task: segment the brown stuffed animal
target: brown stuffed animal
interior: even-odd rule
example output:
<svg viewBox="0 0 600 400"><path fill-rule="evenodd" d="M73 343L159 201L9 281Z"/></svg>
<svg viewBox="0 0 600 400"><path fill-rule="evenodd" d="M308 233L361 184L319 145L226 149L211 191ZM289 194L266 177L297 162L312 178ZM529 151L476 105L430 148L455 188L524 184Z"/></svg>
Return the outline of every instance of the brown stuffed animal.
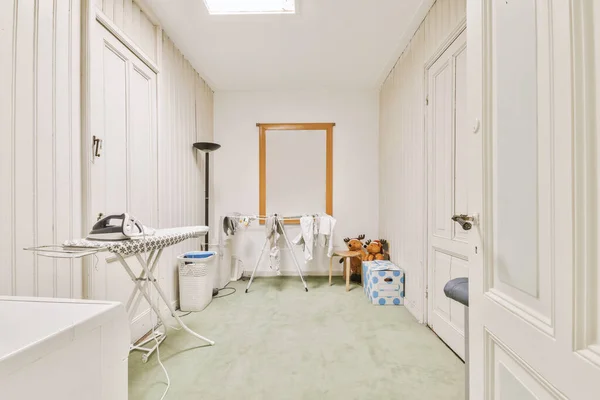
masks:
<svg viewBox="0 0 600 400"><path fill-rule="evenodd" d="M385 249L387 242L383 240L373 240L375 241L368 240L364 246L367 252L367 254L364 260L366 261L381 260L385 260L387 255Z"/></svg>
<svg viewBox="0 0 600 400"><path fill-rule="evenodd" d="M364 234L359 236L356 238L345 238L344 241L350 251L361 251L361 257L352 257L350 261L351 269L351 274L360 274L362 266L362 262L367 255L363 249L363 241L365 236ZM345 278L345 269L344 267L343 272ZM340 263L343 263L343 259L340 259Z"/></svg>

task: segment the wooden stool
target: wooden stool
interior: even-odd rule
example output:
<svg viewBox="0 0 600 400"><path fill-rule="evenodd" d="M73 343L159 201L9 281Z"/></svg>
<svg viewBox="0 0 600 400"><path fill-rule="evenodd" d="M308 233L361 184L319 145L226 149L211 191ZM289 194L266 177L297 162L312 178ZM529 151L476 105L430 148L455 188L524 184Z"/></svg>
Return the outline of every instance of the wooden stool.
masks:
<svg viewBox="0 0 600 400"><path fill-rule="evenodd" d="M336 250L335 249L332 256L330 259L329 277L329 281L330 287L332 284L332 271L333 257L341 257L344 261L346 272L346 291L350 291L350 268L351 264L350 262L351 258L356 257L360 257L363 253L360 251Z"/></svg>

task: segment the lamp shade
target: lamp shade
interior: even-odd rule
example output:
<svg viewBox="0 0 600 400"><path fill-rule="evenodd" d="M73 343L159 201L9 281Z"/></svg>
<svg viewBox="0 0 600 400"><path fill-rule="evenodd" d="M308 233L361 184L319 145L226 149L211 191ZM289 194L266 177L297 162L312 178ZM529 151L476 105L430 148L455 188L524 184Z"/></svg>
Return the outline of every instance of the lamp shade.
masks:
<svg viewBox="0 0 600 400"><path fill-rule="evenodd" d="M206 152L211 152L216 150L220 148L222 146L218 144L211 142L198 142L193 144L193 147L201 151Z"/></svg>

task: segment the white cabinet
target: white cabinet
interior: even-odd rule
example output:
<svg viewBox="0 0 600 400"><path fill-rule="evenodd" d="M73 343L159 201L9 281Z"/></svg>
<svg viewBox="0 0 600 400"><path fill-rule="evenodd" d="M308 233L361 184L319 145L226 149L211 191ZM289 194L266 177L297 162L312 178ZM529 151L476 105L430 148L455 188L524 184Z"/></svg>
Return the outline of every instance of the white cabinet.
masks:
<svg viewBox="0 0 600 400"><path fill-rule="evenodd" d="M0 297L0 398L14 400L44 399L49 400L113 400L128 399L128 360L130 336L129 322L123 304L113 302L13 297Z"/></svg>

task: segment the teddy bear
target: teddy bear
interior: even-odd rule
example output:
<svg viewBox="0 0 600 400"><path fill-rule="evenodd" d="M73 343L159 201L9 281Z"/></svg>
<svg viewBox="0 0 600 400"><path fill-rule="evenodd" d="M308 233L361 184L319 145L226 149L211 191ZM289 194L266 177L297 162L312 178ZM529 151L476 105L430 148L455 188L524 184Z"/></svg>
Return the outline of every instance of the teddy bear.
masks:
<svg viewBox="0 0 600 400"><path fill-rule="evenodd" d="M385 260L387 257L386 248L388 243L382 239L380 240L372 240L374 241L368 240L366 241L364 247L366 249L367 253L364 259L366 261L381 260Z"/></svg>
<svg viewBox="0 0 600 400"><path fill-rule="evenodd" d="M347 246L349 251L358 251L362 254L358 257L352 257L350 260L351 278L354 282L357 278L360 282L359 277L362 266L362 262L367 255L363 248L363 241L366 235L362 234L355 238L345 238L344 241ZM340 259L340 263L344 263L344 259ZM344 278L346 272L343 268L343 272Z"/></svg>
<svg viewBox="0 0 600 400"><path fill-rule="evenodd" d="M349 251L359 251L364 254L365 252L363 249L363 244L362 240L364 240L365 236L363 233L362 235L360 235L356 238L345 238L344 241L345 242L347 246Z"/></svg>

